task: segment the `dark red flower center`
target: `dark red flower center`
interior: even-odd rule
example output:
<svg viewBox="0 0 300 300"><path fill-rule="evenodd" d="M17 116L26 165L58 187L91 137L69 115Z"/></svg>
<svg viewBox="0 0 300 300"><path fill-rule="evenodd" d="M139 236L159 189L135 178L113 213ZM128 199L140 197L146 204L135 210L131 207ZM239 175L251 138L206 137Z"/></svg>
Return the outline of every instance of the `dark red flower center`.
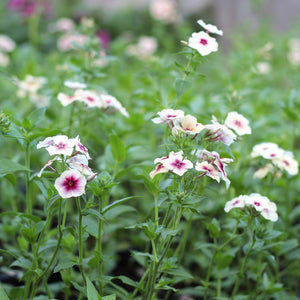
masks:
<svg viewBox="0 0 300 300"><path fill-rule="evenodd" d="M208 41L205 39L201 38L199 42L200 44L204 45L204 46L208 44Z"/></svg>

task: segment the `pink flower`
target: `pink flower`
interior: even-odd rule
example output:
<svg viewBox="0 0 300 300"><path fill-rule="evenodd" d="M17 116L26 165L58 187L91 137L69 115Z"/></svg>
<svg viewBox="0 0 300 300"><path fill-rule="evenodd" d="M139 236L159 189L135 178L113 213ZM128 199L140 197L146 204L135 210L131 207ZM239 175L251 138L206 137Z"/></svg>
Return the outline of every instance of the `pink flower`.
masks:
<svg viewBox="0 0 300 300"><path fill-rule="evenodd" d="M179 120L184 116L184 112L181 110L165 109L160 112L156 113L160 116L159 117L153 118L152 121L156 124L166 123L173 122L177 120Z"/></svg>
<svg viewBox="0 0 300 300"><path fill-rule="evenodd" d="M151 178L154 178L154 176L160 173L168 173L170 170L167 168L162 165L164 164L158 164L154 170L149 173L151 174L149 174Z"/></svg>
<svg viewBox="0 0 300 300"><path fill-rule="evenodd" d="M96 107L100 108L104 105L101 99L97 94L97 93L93 91L83 90L76 90L74 95L79 98L78 99L78 100L84 103L89 107Z"/></svg>
<svg viewBox="0 0 300 300"><path fill-rule="evenodd" d="M211 53L212 52L217 52L218 50L218 44L215 38L212 37L203 31L200 32L191 34L193 35L188 39L188 46L196 50L201 54L199 55L205 56Z"/></svg>
<svg viewBox="0 0 300 300"><path fill-rule="evenodd" d="M199 176L205 176L205 175L210 177L218 182L220 182L220 177L221 179L220 172L218 169L215 168L217 167L207 161L203 161L201 162L197 161L196 164L195 168L197 171L204 172Z"/></svg>
<svg viewBox="0 0 300 300"><path fill-rule="evenodd" d="M89 37L85 35L76 33L67 33L63 35L62 35L57 42L57 46L59 50L65 52L73 49L77 49L78 47L75 45L77 44L81 46L82 46L88 42Z"/></svg>
<svg viewBox="0 0 300 300"><path fill-rule="evenodd" d="M225 125L236 132L238 135L251 134L251 129L249 125L249 122L245 117L238 113L234 111L235 112L229 112L225 121Z"/></svg>
<svg viewBox="0 0 300 300"><path fill-rule="evenodd" d="M111 39L110 33L108 31L104 30L101 30L96 33L96 34L98 38L101 45L102 50L103 49L107 49L109 46Z"/></svg>
<svg viewBox="0 0 300 300"><path fill-rule="evenodd" d="M224 210L226 211L224 212L229 212L231 209L236 208L243 208L245 205L245 199L249 197L246 195L241 195L235 198L230 201L226 202Z"/></svg>
<svg viewBox="0 0 300 300"><path fill-rule="evenodd" d="M86 147L82 145L80 141L79 137L78 135L75 139L76 141L75 146L75 150L83 154L88 158L86 159L91 159L90 154L89 156L88 149Z"/></svg>
<svg viewBox="0 0 300 300"><path fill-rule="evenodd" d="M103 105L105 109L111 107L109 108L113 108L112 112L117 111L118 111L126 117L129 117L129 115L125 108L122 105L116 98L110 95L106 94L101 94L100 97L103 103Z"/></svg>
<svg viewBox="0 0 300 300"><path fill-rule="evenodd" d="M218 29L215 25L207 24L202 20L200 19L196 22L201 26L209 33L217 34L222 36L223 35L223 31Z"/></svg>
<svg viewBox="0 0 300 300"><path fill-rule="evenodd" d="M6 35L4 35L0 34L0 52L11 52L15 49L16 45L14 41L9 37Z"/></svg>
<svg viewBox="0 0 300 300"><path fill-rule="evenodd" d="M176 124L173 131L175 132L178 131L182 131L187 133L188 134L192 134L196 135L205 127L200 123L198 123L196 118L195 117L190 115L187 115L175 121ZM180 125L182 126L177 126L177 124Z"/></svg>
<svg viewBox="0 0 300 300"><path fill-rule="evenodd" d="M54 185L60 196L65 199L65 198L78 197L84 194L85 194L85 188L87 181L86 179L79 171L75 170L67 170L62 173L60 177L57 178Z"/></svg>
<svg viewBox="0 0 300 300"><path fill-rule="evenodd" d="M193 163L190 161L186 159L183 159L182 153L181 151L179 152L170 154L169 157L162 162L163 166L165 167L174 173L180 176L181 176L190 169L193 168Z"/></svg>
<svg viewBox="0 0 300 300"><path fill-rule="evenodd" d="M74 101L79 99L77 95L74 95L70 96L63 93L59 93L57 97L57 98L63 106L66 106L74 102Z"/></svg>
<svg viewBox="0 0 300 300"><path fill-rule="evenodd" d="M38 175L36 176L41 177L42 174L45 168L50 167L50 169L55 170L51 168L52 163L57 160L61 160L61 158L57 156L55 157L51 160L46 163L42 168L38 174Z"/></svg>
<svg viewBox="0 0 300 300"><path fill-rule="evenodd" d="M266 152L267 153L276 152L279 148L277 144L269 142L263 142L265 143L261 143L254 146L252 151L251 156L252 157L264 156Z"/></svg>
<svg viewBox="0 0 300 300"><path fill-rule="evenodd" d="M292 153L288 151L284 151L284 153L279 157L273 159L272 161L276 166L280 168L280 170L284 170L288 173L293 176L298 174L298 161L295 160Z"/></svg>
<svg viewBox="0 0 300 300"><path fill-rule="evenodd" d="M70 139L65 135L57 135L52 138L52 144L46 148L46 149L51 156L54 155L58 155L71 156L72 154L77 141L76 139Z"/></svg>

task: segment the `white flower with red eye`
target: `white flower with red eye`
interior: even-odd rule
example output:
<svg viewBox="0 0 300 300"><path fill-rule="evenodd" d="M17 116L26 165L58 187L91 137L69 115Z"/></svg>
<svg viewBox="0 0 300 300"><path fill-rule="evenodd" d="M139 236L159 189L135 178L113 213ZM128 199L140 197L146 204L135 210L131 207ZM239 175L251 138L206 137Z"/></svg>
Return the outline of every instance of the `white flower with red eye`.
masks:
<svg viewBox="0 0 300 300"><path fill-rule="evenodd" d="M129 117L129 115L125 108L122 105L116 98L110 95L106 94L101 94L100 97L103 103L104 108L109 108L109 107L113 108L113 112L117 110L118 111L122 114L127 117Z"/></svg>
<svg viewBox="0 0 300 300"><path fill-rule="evenodd" d="M193 35L188 39L188 46L196 50L201 54L199 55L205 56L211 53L211 52L215 52L218 51L218 44L215 38L212 37L203 31L200 32L191 34Z"/></svg>
<svg viewBox="0 0 300 300"><path fill-rule="evenodd" d="M292 153L288 151L284 151L283 155L280 157L273 159L272 162L282 170L284 170L291 175L295 175L298 174L298 161L295 160Z"/></svg>
<svg viewBox="0 0 300 300"><path fill-rule="evenodd" d="M84 103L89 107L96 107L100 108L104 106L104 105L101 99L96 93L96 92L84 90L76 90L74 95L79 98L78 99L78 100Z"/></svg>
<svg viewBox="0 0 300 300"><path fill-rule="evenodd" d="M64 82L64 85L70 88L75 89L83 89L87 87L87 85L83 83L72 81L68 80Z"/></svg>
<svg viewBox="0 0 300 300"><path fill-rule="evenodd" d="M223 31L218 29L215 25L210 24L206 24L203 20L200 19L196 22L205 29L209 33L217 34L222 36L223 35Z"/></svg>
<svg viewBox="0 0 300 300"><path fill-rule="evenodd" d="M203 161L201 162L197 161L196 164L195 168L198 172L199 171L203 173L198 177L207 176L208 176L218 182L220 182L220 171L215 168L217 167L207 161Z"/></svg>
<svg viewBox="0 0 300 300"><path fill-rule="evenodd" d="M159 163L161 164L158 164L154 170L149 173L150 177L153 178L155 178L153 177L160 173L168 173L170 170L167 168L162 165L164 164Z"/></svg>
<svg viewBox="0 0 300 300"><path fill-rule="evenodd" d="M278 220L277 209L276 204L270 201L268 198L257 193L251 193L248 198L245 199L245 202L246 206L253 206L255 209L257 211L266 219L270 220L274 222Z"/></svg>
<svg viewBox="0 0 300 300"><path fill-rule="evenodd" d="M183 116L185 117L180 118L178 122L176 120L176 125L177 123L181 125L181 127L176 126L174 131L176 130L180 130L185 132L189 134L197 134L205 127L200 123L198 123L196 118L195 117L190 115Z"/></svg>
<svg viewBox="0 0 300 300"><path fill-rule="evenodd" d="M160 116L159 117L153 118L152 121L156 124L166 123L173 122L177 120L180 120L180 118L184 117L184 111L181 110L165 109L160 112L156 113Z"/></svg>
<svg viewBox="0 0 300 300"><path fill-rule="evenodd" d="M65 199L65 198L78 197L84 194L85 194L85 188L87 181L85 177L77 170L73 169L75 170L68 170L63 172L60 177L57 178L54 185L60 196Z"/></svg>
<svg viewBox="0 0 300 300"><path fill-rule="evenodd" d="M73 152L74 148L74 147L76 144L76 139L70 139L65 135L58 135L53 137L53 144L46 148L46 149L51 156L54 155L58 155L71 156Z"/></svg>
<svg viewBox="0 0 300 300"><path fill-rule="evenodd" d="M64 106L66 106L74 102L74 101L79 99L78 96L74 95L67 95L63 93L59 93L57 97L57 98L61 103Z"/></svg>
<svg viewBox="0 0 300 300"><path fill-rule="evenodd" d="M162 162L163 166L165 167L174 173L180 176L181 176L190 169L193 168L193 163L190 161L186 159L183 159L182 153L181 151L179 152L170 154L169 157Z"/></svg>
<svg viewBox="0 0 300 300"><path fill-rule="evenodd" d="M231 209L236 208L243 208L245 205L245 199L249 197L246 195L241 195L237 197L227 202L226 202L224 210L226 211L224 212L229 212Z"/></svg>
<svg viewBox="0 0 300 300"><path fill-rule="evenodd" d="M229 112L225 121L225 125L236 132L239 135L251 134L251 129L249 125L249 122L245 117L238 113L234 111L235 112Z"/></svg>
<svg viewBox="0 0 300 300"><path fill-rule="evenodd" d="M89 181L93 179L97 174L98 173L94 173L88 166L88 160L86 156L86 155L79 154L74 156L73 156L66 161L69 167L77 170L87 178L87 181Z"/></svg>
<svg viewBox="0 0 300 300"><path fill-rule="evenodd" d="M54 145L53 137L47 137L45 140L41 141L37 144L37 149L44 148L46 148L50 146Z"/></svg>
<svg viewBox="0 0 300 300"><path fill-rule="evenodd" d="M89 156L88 150L80 141L79 136L78 135L75 139L76 143L75 144L75 150L83 154L88 158L86 159L91 159L90 154Z"/></svg>
<svg viewBox="0 0 300 300"><path fill-rule="evenodd" d="M277 151L277 149L279 149L278 145L274 143L268 142L263 142L265 143L261 143L254 146L251 155L251 157L254 157L263 156L264 153L269 153L273 151Z"/></svg>

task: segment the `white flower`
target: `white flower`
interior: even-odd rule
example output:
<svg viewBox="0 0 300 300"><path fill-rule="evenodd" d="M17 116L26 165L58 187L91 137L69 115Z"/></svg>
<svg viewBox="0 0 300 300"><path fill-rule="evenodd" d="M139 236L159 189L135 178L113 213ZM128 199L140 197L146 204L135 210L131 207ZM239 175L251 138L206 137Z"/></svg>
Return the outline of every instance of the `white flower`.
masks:
<svg viewBox="0 0 300 300"><path fill-rule="evenodd" d="M17 82L16 82L19 89L17 93L18 96L22 98L32 95L37 93L38 89L40 89L47 81L47 79L43 77L35 77L31 75L26 75L25 79L21 81L17 80Z"/></svg>
<svg viewBox="0 0 300 300"><path fill-rule="evenodd" d="M84 147L80 141L80 140L78 135L75 139L76 143L75 144L75 150L83 154L88 158L86 159L91 159L91 158L88 152L88 150L85 146Z"/></svg>
<svg viewBox="0 0 300 300"><path fill-rule="evenodd" d="M0 50L0 66L5 67L9 64L10 60L8 55L4 53L3 54Z"/></svg>
<svg viewBox="0 0 300 300"><path fill-rule="evenodd" d="M60 196L65 199L68 198L74 197L78 197L84 194L85 194L85 188L87 181L85 177L77 170L73 169L75 170L68 170L63 172L60 177L57 178L54 185Z"/></svg>
<svg viewBox="0 0 300 300"><path fill-rule="evenodd" d="M177 175L181 176L190 169L193 168L193 163L185 158L184 160L181 152L177 152L172 155L169 155L169 158L163 162L163 166L167 168Z"/></svg>
<svg viewBox="0 0 300 300"><path fill-rule="evenodd" d="M75 25L72 19L66 18L61 18L54 23L50 24L49 29L50 32L67 32L72 31L75 27Z"/></svg>
<svg viewBox="0 0 300 300"><path fill-rule="evenodd" d="M218 29L215 25L207 24L202 20L200 18L197 22L197 23L210 33L217 34L222 36L223 35L223 31Z"/></svg>
<svg viewBox="0 0 300 300"><path fill-rule="evenodd" d="M11 52L15 49L16 45L14 41L9 37L6 35L2 35L1 33L0 38L0 51L5 52Z"/></svg>
<svg viewBox="0 0 300 300"><path fill-rule="evenodd" d="M236 208L243 208L245 205L245 199L249 197L246 195L241 195L237 197L227 202L226 202L224 210L226 211L224 212L229 212L231 209Z"/></svg>
<svg viewBox="0 0 300 300"><path fill-rule="evenodd" d="M218 51L218 44L215 38L211 37L206 33L203 31L200 32L191 34L193 36L189 38L188 42L188 46L192 48L197 50L202 56L206 56L212 52L214 52Z"/></svg>
<svg viewBox="0 0 300 300"><path fill-rule="evenodd" d="M120 112L122 114L127 117L129 117L129 115L125 108L122 105L116 98L110 95L106 94L101 94L100 97L103 103L103 105L105 109L110 107L113 108L113 111L116 110Z"/></svg>
<svg viewBox="0 0 300 300"><path fill-rule="evenodd" d="M264 75L265 74L269 74L271 71L271 66L269 62L261 61L263 62L258 62L255 66L254 71L256 74L260 74Z"/></svg>
<svg viewBox="0 0 300 300"><path fill-rule="evenodd" d="M298 174L298 162L293 158L293 154L291 152L285 151L284 151L283 155L280 157L273 159L272 162L282 170L284 170L291 175L295 175Z"/></svg>
<svg viewBox="0 0 300 300"><path fill-rule="evenodd" d="M195 117L190 115L185 115L187 116L184 116L177 121L176 122L175 128L178 130L180 130L190 134L197 134L205 127L200 123L198 123L196 118ZM177 126L177 123L182 126Z"/></svg>
<svg viewBox="0 0 300 300"><path fill-rule="evenodd" d="M76 90L74 96L75 96L79 99L76 99L84 103L89 107L96 107L100 108L103 107L103 103L101 99L96 92L92 91L84 90Z"/></svg>
<svg viewBox="0 0 300 300"><path fill-rule="evenodd" d="M245 117L238 113L234 111L233 112L229 112L225 121L225 125L236 132L238 135L251 134L251 129L249 125L249 122Z"/></svg>
<svg viewBox="0 0 300 300"><path fill-rule="evenodd" d="M253 176L255 178L257 178L261 179L268 175L266 174L273 173L274 171L274 166L270 163L267 164L261 168L256 171Z"/></svg>
<svg viewBox="0 0 300 300"><path fill-rule="evenodd" d="M149 174L151 178L154 178L154 176L160 173L168 173L170 170L167 168L162 165L164 164L158 164L154 170L149 173L151 174Z"/></svg>
<svg viewBox="0 0 300 300"><path fill-rule="evenodd" d="M50 167L54 161L59 160L61 160L61 158L57 156L55 157L51 160L46 163L42 168L37 176L40 177L41 177L42 174L45 168Z"/></svg>
<svg viewBox="0 0 300 300"><path fill-rule="evenodd" d="M156 113L160 116L159 117L153 118L152 121L156 124L172 122L178 120L184 116L184 112L181 110L165 109L160 112Z"/></svg>
<svg viewBox="0 0 300 300"><path fill-rule="evenodd" d="M74 102L74 101L79 99L78 95L72 95L70 96L63 93L59 93L57 97L57 98L63 106L66 106Z"/></svg>
<svg viewBox="0 0 300 300"><path fill-rule="evenodd" d="M46 148L46 149L51 156L54 155L60 155L71 156L73 152L75 144L76 144L77 140L75 139L70 139L65 135L57 135L52 138L52 144Z"/></svg>
<svg viewBox="0 0 300 300"><path fill-rule="evenodd" d="M88 42L89 38L88 36L81 34L71 33L67 33L62 36L59 39L57 43L57 46L59 50L64 52L68 51L72 49L76 49L79 47L75 44L82 46Z"/></svg>
<svg viewBox="0 0 300 300"><path fill-rule="evenodd" d="M263 154L269 152L269 153L273 151L277 151L278 147L279 148L277 144L269 142L265 142L258 144L254 146L251 155L251 157L256 157L265 155Z"/></svg>
<svg viewBox="0 0 300 300"><path fill-rule="evenodd" d="M72 81L68 80L64 82L64 85L70 88L75 89L83 89L87 87L87 85L83 83Z"/></svg>

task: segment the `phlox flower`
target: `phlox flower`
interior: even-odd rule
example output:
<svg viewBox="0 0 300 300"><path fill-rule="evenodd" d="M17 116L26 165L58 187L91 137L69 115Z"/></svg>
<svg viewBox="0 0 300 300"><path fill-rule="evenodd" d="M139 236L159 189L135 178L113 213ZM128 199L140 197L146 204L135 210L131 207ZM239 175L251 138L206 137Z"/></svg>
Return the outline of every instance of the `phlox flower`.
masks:
<svg viewBox="0 0 300 300"><path fill-rule="evenodd" d="M252 157L264 156L266 154L264 153L269 153L273 152L275 153L278 149L279 148L277 144L269 142L265 142L258 144L254 146L252 151L251 156Z"/></svg>
<svg viewBox="0 0 300 300"><path fill-rule="evenodd" d="M149 36L141 36L136 44L131 44L127 46L126 51L128 55L135 56L143 60L147 59L148 58L157 50L158 44L157 39L153 37Z"/></svg>
<svg viewBox="0 0 300 300"><path fill-rule="evenodd" d="M5 67L9 64L10 60L8 55L6 53L2 53L0 50L0 66Z"/></svg>
<svg viewBox="0 0 300 300"><path fill-rule="evenodd" d="M31 75L26 75L25 79L21 81L19 80L16 81L17 87L18 85L18 90L17 95L22 98L36 94L39 89L47 82L47 79L43 77L35 77Z"/></svg>
<svg viewBox="0 0 300 300"><path fill-rule="evenodd" d="M60 51L65 52L77 48L76 45L77 44L81 46L82 46L88 42L89 38L88 36L82 34L74 33L66 33L60 37L57 42L57 46Z"/></svg>
<svg viewBox="0 0 300 300"><path fill-rule="evenodd" d="M212 135L213 136L210 140L214 142L215 141L220 141L225 144L229 146L230 145L236 140L237 136L234 132L225 125L220 124L215 117L213 117L212 124L204 125L204 128L208 130L211 136Z"/></svg>
<svg viewBox="0 0 300 300"><path fill-rule="evenodd" d="M225 120L225 121L224 125L233 130L239 135L251 134L251 129L249 125L249 122L245 117L238 113L234 111L233 112L229 112Z"/></svg>
<svg viewBox="0 0 300 300"><path fill-rule="evenodd" d="M170 157L164 161L162 165L174 173L180 176L181 176L190 169L193 168L193 163L185 158L184 160L181 152L178 152L168 156Z"/></svg>
<svg viewBox="0 0 300 300"><path fill-rule="evenodd" d="M273 165L270 163L267 164L261 168L256 171L253 176L255 178L257 178L261 179L265 177L270 173L274 173L275 169Z"/></svg>
<svg viewBox="0 0 300 300"><path fill-rule="evenodd" d="M236 208L250 207L254 207L256 211L260 213L264 218L273 222L277 221L278 220L277 209L276 204L270 201L268 198L257 193L253 193L249 195L241 195L229 201L225 204L225 209L224 207L225 212L229 212L231 209Z"/></svg>
<svg viewBox="0 0 300 300"><path fill-rule="evenodd" d="M230 180L228 179L227 174L225 169L228 163L234 162L232 161L234 160L227 158L220 158L219 154L215 151L210 152L205 149L198 151L198 161L196 165L195 169L201 172L204 172L199 176L203 176L206 175L214 179L219 183L221 178L225 183L226 184L226 188L228 188L230 184ZM203 162L208 162L206 163Z"/></svg>
<svg viewBox="0 0 300 300"><path fill-rule="evenodd" d="M38 143L37 147L38 149L44 147L45 147L48 152L51 156L54 155L58 155L71 156L72 154L77 141L76 139L70 139L65 135L56 135L58 136L50 137L47 138L43 141Z"/></svg>
<svg viewBox="0 0 300 300"><path fill-rule="evenodd" d="M160 116L159 117L153 118L152 121L156 124L166 123L173 122L174 124L174 121L179 120L184 116L184 111L180 110L168 109L161 110L163 111L156 113Z"/></svg>
<svg viewBox="0 0 300 300"><path fill-rule="evenodd" d="M298 161L295 160L292 153L288 151L284 151L283 155L280 157L273 159L272 161L280 170L284 170L289 174L293 176L298 174Z"/></svg>
<svg viewBox="0 0 300 300"><path fill-rule="evenodd" d="M75 139L75 150L85 155L87 159L91 159L90 154L89 156L88 150L80 141L79 137L78 135Z"/></svg>
<svg viewBox="0 0 300 300"><path fill-rule="evenodd" d="M111 108L113 108L113 110L117 110L118 111L126 117L129 117L129 115L125 108L122 105L116 98L110 95L106 94L102 94L101 93L100 98L102 101L104 109Z"/></svg>
<svg viewBox="0 0 300 300"><path fill-rule="evenodd" d="M188 41L188 46L196 50L201 54L199 55L205 56L211 53L211 52L215 52L218 51L218 44L215 38L209 36L206 32L202 31L201 32L195 33L192 34Z"/></svg>
<svg viewBox="0 0 300 300"><path fill-rule="evenodd" d="M197 134L205 127L200 123L198 123L196 118L195 117L190 115L187 115L182 117L175 122L176 124L174 128L176 128L176 130L183 131L189 134ZM179 125L181 126L177 126L177 124Z"/></svg>
<svg viewBox="0 0 300 300"><path fill-rule="evenodd" d="M50 167L52 166L50 165L52 165L54 161L58 160L61 161L61 158L58 156L55 157L47 162L42 168L38 174L38 175L36 176L41 177L42 173L44 172L45 168Z"/></svg>
<svg viewBox="0 0 300 300"><path fill-rule="evenodd" d="M16 45L14 41L8 36L6 35L0 34L0 52L11 52L15 49Z"/></svg>
<svg viewBox="0 0 300 300"><path fill-rule="evenodd" d="M164 164L159 163L161 164L158 164L154 170L149 173L151 174L149 174L151 178L154 178L154 176L160 173L168 173L170 170L167 168L162 165Z"/></svg>
<svg viewBox="0 0 300 300"><path fill-rule="evenodd" d="M68 80L64 82L64 85L70 88L75 89L83 89L87 87L87 85L83 83L72 81Z"/></svg>
<svg viewBox="0 0 300 300"><path fill-rule="evenodd" d="M150 13L153 18L166 23L173 23L179 21L180 19L177 9L175 1L171 0L151 0L150 5Z"/></svg>
<svg viewBox="0 0 300 300"><path fill-rule="evenodd" d="M67 95L61 92L61 93L58 94L57 98L63 106L66 106L74 102L74 101L79 99L78 95Z"/></svg>
<svg viewBox="0 0 300 300"><path fill-rule="evenodd" d="M223 31L218 29L215 25L207 24L202 20L200 19L196 22L201 26L209 33L217 34L222 36L223 35Z"/></svg>
<svg viewBox="0 0 300 300"><path fill-rule="evenodd" d="M97 174L98 173L94 173L88 166L88 160L86 156L81 154L79 154L71 157L66 161L69 167L77 170L87 178L87 181L89 181L93 179Z"/></svg>
<svg viewBox="0 0 300 300"><path fill-rule="evenodd" d="M86 178L77 170L73 169L72 170L68 170L63 172L60 177L57 178L54 185L60 196L65 199L65 198L78 197L84 194L85 194L85 187L87 182Z"/></svg>
<svg viewBox="0 0 300 300"><path fill-rule="evenodd" d="M100 108L104 106L103 103L103 102L96 92L87 90L76 90L74 96L76 96L78 100L84 103L89 107L92 108L92 107L96 107Z"/></svg>
<svg viewBox="0 0 300 300"><path fill-rule="evenodd" d="M49 31L53 33L54 32L69 32L75 29L75 25L72 19L66 18L60 18L55 22L49 25Z"/></svg>

